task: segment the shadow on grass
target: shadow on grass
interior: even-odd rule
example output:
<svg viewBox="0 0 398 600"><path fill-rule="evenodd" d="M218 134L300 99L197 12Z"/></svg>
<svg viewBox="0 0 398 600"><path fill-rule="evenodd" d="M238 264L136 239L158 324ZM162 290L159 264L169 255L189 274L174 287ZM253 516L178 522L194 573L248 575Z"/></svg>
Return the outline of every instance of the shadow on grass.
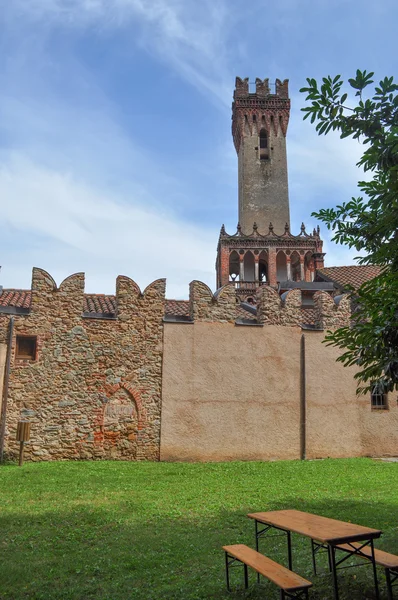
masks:
<svg viewBox="0 0 398 600"><path fill-rule="evenodd" d="M213 517L200 517L188 514L174 518L152 515L139 522L132 507L121 506L106 510L88 505L67 511L60 510L27 517L0 518L1 541L0 580L0 600L26 599L43 600L80 600L92 598L99 600L115 600L122 599L147 600L158 599L195 600L210 598L279 598L279 591L267 581L256 587L254 573L250 573L250 589L243 591L243 574L239 568L233 574L234 593L228 594L225 588L224 557L221 547L226 544L241 543L254 547L254 523L246 517L246 513L265 509L260 506L247 506L238 511L218 510ZM295 499L286 498L271 507L268 501L267 510L294 508L384 530L382 538L376 541L376 546L396 553L398 544L396 504L380 503L347 500L320 502ZM320 575L314 576L312 571L309 539L293 535L293 554L294 570L314 583L309 597L319 600L333 599L331 576L327 571L326 558L319 557ZM340 600L360 600L373 597L371 567L365 567L339 572ZM284 537L275 537L262 540L260 551L286 566L286 542ZM380 572L381 599L386 598L384 574Z"/></svg>

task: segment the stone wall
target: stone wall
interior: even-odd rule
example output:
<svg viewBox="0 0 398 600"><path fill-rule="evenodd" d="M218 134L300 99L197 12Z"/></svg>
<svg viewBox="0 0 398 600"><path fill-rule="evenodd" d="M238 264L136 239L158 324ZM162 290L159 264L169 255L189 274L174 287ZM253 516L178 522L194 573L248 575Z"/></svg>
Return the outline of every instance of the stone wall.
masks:
<svg viewBox="0 0 398 600"><path fill-rule="evenodd" d="M15 437L17 421L23 417L31 421L31 443L26 445L26 457L33 460L93 458L140 459L158 460L159 456L163 327L165 280L158 280L149 285L142 294L135 281L123 276L117 278L116 301L117 313L115 319L95 319L83 317L84 274L80 273L67 277L58 288L50 275L39 269L33 269L31 312L26 315L14 315L15 321L8 403L6 450L12 456L18 451ZM37 336L37 360L16 359L16 336L22 335ZM1 344L7 337L9 315L1 314Z"/></svg>
<svg viewBox="0 0 398 600"><path fill-rule="evenodd" d="M191 319L195 321L207 321L230 322L234 322L236 318L237 299L235 289L233 283L225 285L214 294L208 286L202 282L198 281L193 281L190 285L190 293L189 302Z"/></svg>

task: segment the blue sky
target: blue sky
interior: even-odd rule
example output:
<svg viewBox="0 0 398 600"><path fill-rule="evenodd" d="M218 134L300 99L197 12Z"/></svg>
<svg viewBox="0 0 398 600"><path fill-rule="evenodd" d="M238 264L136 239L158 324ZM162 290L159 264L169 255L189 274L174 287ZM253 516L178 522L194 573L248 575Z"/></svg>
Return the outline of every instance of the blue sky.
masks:
<svg viewBox="0 0 398 600"><path fill-rule="evenodd" d="M237 220L237 160L230 133L232 96L236 77L289 78L292 110L288 134L289 181L292 233L298 232L302 220L310 229L317 223L309 216L316 208L334 205L357 194L356 183L361 174L354 165L360 156L360 144L351 140L340 141L336 135L319 138L299 111L305 100L299 91L308 76L319 78L327 74L351 77L359 67L374 70L377 77L396 74L397 62L395 45L398 5L395 0L267 0L65 0L0 0L0 112L1 284L5 287L29 288L32 265L46 269L58 283L75 271L86 272L86 292L114 293L116 275L130 275L142 288L157 277L166 277L168 298L186 298L191 279L203 280L214 290L216 245L221 224L234 233ZM327 265L351 264L353 253L330 243L323 227Z"/></svg>

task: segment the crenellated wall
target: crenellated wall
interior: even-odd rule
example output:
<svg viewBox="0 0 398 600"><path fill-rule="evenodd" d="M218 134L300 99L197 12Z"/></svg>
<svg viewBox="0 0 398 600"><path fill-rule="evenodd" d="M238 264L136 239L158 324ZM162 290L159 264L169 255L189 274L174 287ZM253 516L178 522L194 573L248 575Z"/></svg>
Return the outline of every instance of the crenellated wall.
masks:
<svg viewBox="0 0 398 600"><path fill-rule="evenodd" d="M228 284L220 288L214 295L208 286L202 282L196 280L191 282L189 290L189 298L190 316L193 321L207 321L234 322L236 319L236 310L237 302L235 289L233 284Z"/></svg>
<svg viewBox="0 0 398 600"><path fill-rule="evenodd" d="M190 288L191 327L165 322L162 392L161 460L204 461L298 459L304 453L309 458L398 455L398 404L391 393L388 411L372 410L369 396L356 396L355 368L345 368L336 361L340 351L322 344L326 330L349 324L350 300L345 296L333 298L325 292L317 292L311 315L315 322L315 329L301 329L309 313L302 308L301 290L293 289L280 296L271 286L261 286L257 296L257 327L235 327L233 285L225 286L215 296L205 284L195 281ZM303 405L305 405L305 448L300 444L303 438ZM306 392L304 398L301 384L304 379Z"/></svg>
<svg viewBox="0 0 398 600"><path fill-rule="evenodd" d="M323 345L325 331L349 323L350 304L347 296L333 298L325 292L315 293L315 306L311 311L314 328L302 327L309 313L303 309L300 289L293 289L280 296L271 286L261 286L257 298L257 317L249 312L243 319L232 283L214 293L201 281L190 283L189 319L165 321L165 279L154 281L142 292L132 279L120 275L116 281L115 312L101 318L84 313L84 274L77 273L64 280L58 287L49 274L40 269L33 269L30 311L15 311L8 400L6 453L17 456L16 425L21 418L31 421L31 440L25 451L27 460L81 459L170 460L250 460L295 459L302 455L302 408L305 403L305 453L308 458L398 454L398 405L393 395L388 398L389 410L371 410L370 397L356 397L355 368L348 369L336 362L338 350ZM35 361L16 357L16 336L36 336L37 342ZM4 374L10 314L0 314L0 382ZM305 379L305 398L301 390Z"/></svg>
<svg viewBox="0 0 398 600"><path fill-rule="evenodd" d="M326 293L321 291L314 293L315 317L315 326L321 329L338 329L336 328L348 326L351 312L351 302L348 295L344 295L333 297Z"/></svg>
<svg viewBox="0 0 398 600"><path fill-rule="evenodd" d="M257 293L257 321L262 324L273 325L296 326L302 323L303 317L301 310L302 299L301 296L301 290L295 289L289 291L281 297L274 289L268 286L262 286Z"/></svg>
<svg viewBox="0 0 398 600"><path fill-rule="evenodd" d="M26 457L33 460L91 458L140 459L155 460L159 459L163 328L165 293L165 280L154 281L142 293L136 283L127 277L118 277L116 285L116 317L112 319L91 319L83 316L84 274L80 273L70 276L57 287L51 276L43 270L33 268L31 312L25 315L14 315L15 324L13 339L8 401L6 451L15 455L17 451L15 436L17 420L25 417L31 421L32 440L26 447ZM34 361L15 358L16 336L37 336L37 357ZM1 342L6 342L10 315L1 314L0 318L1 328Z"/></svg>

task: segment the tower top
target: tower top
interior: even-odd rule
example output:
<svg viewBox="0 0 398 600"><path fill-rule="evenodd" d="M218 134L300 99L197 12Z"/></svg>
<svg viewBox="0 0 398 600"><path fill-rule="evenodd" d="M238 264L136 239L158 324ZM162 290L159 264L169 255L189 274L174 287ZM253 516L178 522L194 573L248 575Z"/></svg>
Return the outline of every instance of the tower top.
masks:
<svg viewBox="0 0 398 600"><path fill-rule="evenodd" d="M249 91L249 78L244 78L236 77L234 96L234 101L238 98L247 98L249 97L253 99L257 96L259 98L263 98L269 96L278 97L282 99L289 99L288 88L289 79L285 79L282 83L281 79L276 79L275 86L275 92L271 93L269 81L269 77L263 80L257 77L255 81L256 91L252 93Z"/></svg>
<svg viewBox="0 0 398 600"><path fill-rule="evenodd" d="M290 112L290 103L288 87L289 80L285 79L283 82L278 78L273 86L275 92L271 92L271 89L268 78L262 80L256 77L255 84L255 92L249 92L249 78L244 78L236 77L235 87L232 106L232 132L234 144L238 154L243 137L248 134L252 136L253 130L253 123L255 123L255 128L263 127L269 135L272 128L276 136L279 126L284 137L286 135Z"/></svg>

